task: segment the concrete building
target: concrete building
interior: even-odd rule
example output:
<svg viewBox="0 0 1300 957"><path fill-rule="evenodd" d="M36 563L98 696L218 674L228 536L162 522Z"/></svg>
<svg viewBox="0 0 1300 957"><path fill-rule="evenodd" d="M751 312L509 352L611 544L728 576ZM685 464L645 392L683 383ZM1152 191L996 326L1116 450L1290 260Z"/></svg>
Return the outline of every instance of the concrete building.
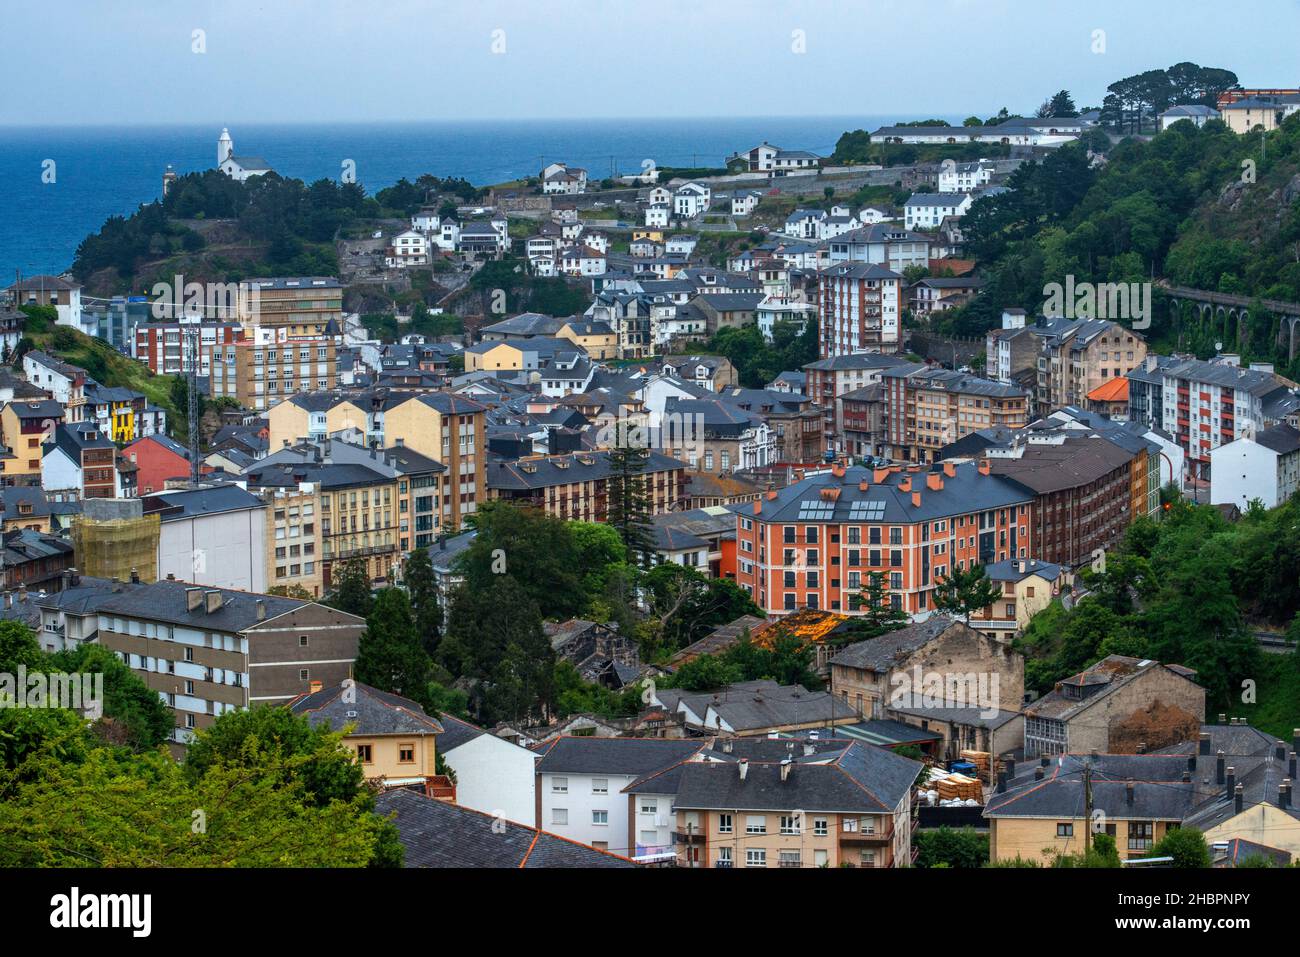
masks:
<svg viewBox="0 0 1300 957"><path fill-rule="evenodd" d="M1235 504L1244 512L1252 501L1257 500L1269 509L1282 504L1292 497L1300 486L1300 432L1284 422L1267 428L1250 437L1239 438L1210 450L1210 504Z"/></svg>

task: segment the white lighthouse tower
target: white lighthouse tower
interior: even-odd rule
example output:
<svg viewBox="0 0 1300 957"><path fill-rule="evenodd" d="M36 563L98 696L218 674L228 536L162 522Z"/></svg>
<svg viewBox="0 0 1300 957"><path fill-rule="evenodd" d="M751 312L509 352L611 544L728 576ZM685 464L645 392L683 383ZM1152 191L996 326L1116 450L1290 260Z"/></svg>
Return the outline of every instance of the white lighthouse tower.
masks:
<svg viewBox="0 0 1300 957"><path fill-rule="evenodd" d="M217 154L218 156L217 167L220 168L227 158L233 155L233 141L227 128L223 128L218 141Z"/></svg>

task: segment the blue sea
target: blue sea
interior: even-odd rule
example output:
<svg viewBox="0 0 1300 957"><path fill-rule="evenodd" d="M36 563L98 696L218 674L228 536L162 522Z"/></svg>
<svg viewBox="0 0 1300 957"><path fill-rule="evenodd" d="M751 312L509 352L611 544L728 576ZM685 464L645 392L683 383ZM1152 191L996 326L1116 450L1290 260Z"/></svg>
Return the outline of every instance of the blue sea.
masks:
<svg viewBox="0 0 1300 957"><path fill-rule="evenodd" d="M765 140L788 149L806 149L828 156L844 130L873 129L900 119L889 116L708 119L495 121L396 124L278 125L228 123L237 155L261 156L280 174L305 180L340 178L345 160L354 161L357 179L372 193L405 177L412 180L423 173L463 177L479 186L535 174L546 162L561 161L587 168L594 177L639 171L646 158L666 166L720 165L726 156ZM0 212L0 284L7 285L17 268L27 275L62 272L70 266L78 243L112 215L127 215L160 195L162 174L169 163L181 174L214 167L221 124L197 126L29 127L0 127L0 184L4 184Z"/></svg>

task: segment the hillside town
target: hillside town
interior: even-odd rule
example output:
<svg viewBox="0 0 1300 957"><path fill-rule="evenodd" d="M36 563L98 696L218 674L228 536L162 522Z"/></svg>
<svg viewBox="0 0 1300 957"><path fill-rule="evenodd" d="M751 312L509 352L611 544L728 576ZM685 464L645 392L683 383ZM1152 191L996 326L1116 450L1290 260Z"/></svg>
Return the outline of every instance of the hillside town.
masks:
<svg viewBox="0 0 1300 957"><path fill-rule="evenodd" d="M1233 81L1147 110L1116 99L1080 110L1063 90L1035 116L998 115L957 126L922 120L859 132L870 150L856 159L761 141L683 173L659 166L608 176L558 158L518 181L457 192L434 178L411 181L407 211L334 234L332 274L204 272L17 274L0 295L1 672L97 671L112 694L84 716L108 744L202 776L283 737L325 778L341 760L349 821L313 820L313 842L347 844L334 859L273 849L238 866L397 863L409 868L1291 867L1300 859L1297 567L1300 413L1295 334L1300 308L1280 287L1194 286L1173 266L1157 274L1135 237L1104 276L1083 268L1082 212L1046 213L1037 309L1009 285L1035 218L1023 209L1119 181L1140 157L1225 153L1212 192L1266 188L1230 181L1262 136L1281 173L1271 195L1300 237L1300 89L1244 87ZM275 158L239 153L223 127L211 170L161 174L158 207L212 244L221 224L167 206L216 188L249 192L280 181ZM11 866L67 863L36 829L0 855ZM54 791L10 802L27 819L54 822ZM99 782L64 771L65 800L93 805ZM132 866L146 853L126 845L97 859ZM103 849L119 838L87 832L76 840ZM11 772L21 751L0 742Z"/></svg>

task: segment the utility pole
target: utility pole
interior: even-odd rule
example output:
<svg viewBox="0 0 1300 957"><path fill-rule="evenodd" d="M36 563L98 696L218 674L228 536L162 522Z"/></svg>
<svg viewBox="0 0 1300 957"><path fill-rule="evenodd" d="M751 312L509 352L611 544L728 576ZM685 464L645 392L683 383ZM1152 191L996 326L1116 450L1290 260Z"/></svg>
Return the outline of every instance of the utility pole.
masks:
<svg viewBox="0 0 1300 957"><path fill-rule="evenodd" d="M1085 812L1085 822L1084 849L1085 859L1090 850L1093 802L1092 787L1092 771L1091 758L1085 759L1083 780L1084 786Z"/></svg>

